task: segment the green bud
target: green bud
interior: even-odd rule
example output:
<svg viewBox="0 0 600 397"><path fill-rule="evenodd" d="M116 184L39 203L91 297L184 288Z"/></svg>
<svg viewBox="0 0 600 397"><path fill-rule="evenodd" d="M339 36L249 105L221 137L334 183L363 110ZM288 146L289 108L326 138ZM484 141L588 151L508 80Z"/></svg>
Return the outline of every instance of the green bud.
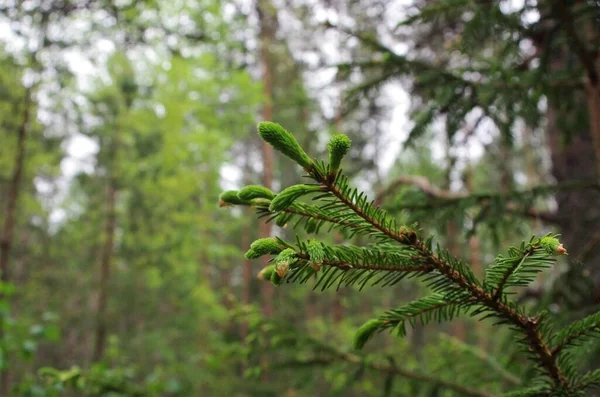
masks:
<svg viewBox="0 0 600 397"><path fill-rule="evenodd" d="M311 262L317 264L321 264L325 258L325 254L323 246L320 242L313 239L308 243L307 248L307 252L310 258Z"/></svg>
<svg viewBox="0 0 600 397"><path fill-rule="evenodd" d="M268 199L272 199L276 196L272 191L265 187L256 185L250 185L242 188L238 193L238 197L243 200L251 200L259 198Z"/></svg>
<svg viewBox="0 0 600 397"><path fill-rule="evenodd" d="M398 230L398 234L405 237L406 241L406 243L410 244L414 244L417 241L418 237L414 230L406 226L401 226Z"/></svg>
<svg viewBox="0 0 600 397"><path fill-rule="evenodd" d="M286 248L280 252L275 258L274 261L277 263L287 263L288 265L296 261L298 257L297 256L297 252L292 248Z"/></svg>
<svg viewBox="0 0 600 397"><path fill-rule="evenodd" d="M275 266L276 265L272 264L265 267L258 273L257 278L260 280L269 280L270 282L273 273L275 273Z"/></svg>
<svg viewBox="0 0 600 397"><path fill-rule="evenodd" d="M291 248L287 248L282 251L274 258L275 266L275 270L279 276L279 277L283 278L287 272L290 265L297 261L297 254L295 250Z"/></svg>
<svg viewBox="0 0 600 397"><path fill-rule="evenodd" d="M289 187L278 193L275 197L271 202L269 209L272 212L276 212L285 210L293 204L295 200L302 196L313 192L317 192L322 190L321 186L315 185L295 185Z"/></svg>
<svg viewBox="0 0 600 397"><path fill-rule="evenodd" d="M255 241L251 244L250 249L246 252L245 257L248 259L255 259L260 257L264 255L275 254L279 254L284 248L278 241L277 239L268 237L270 238L262 238Z"/></svg>
<svg viewBox="0 0 600 397"><path fill-rule="evenodd" d="M351 141L346 135L342 134L335 134L331 139L327 146L329 152L330 174L336 174L343 158L348 152L351 146Z"/></svg>
<svg viewBox="0 0 600 397"><path fill-rule="evenodd" d="M219 199L219 206L221 207L233 205L250 205L251 203L250 201L241 199L238 195L238 191L230 190L231 191L226 191L220 194Z"/></svg>
<svg viewBox="0 0 600 397"><path fill-rule="evenodd" d="M271 201L271 199L260 198L256 198L251 200L250 205L255 206L264 206L268 207L270 205Z"/></svg>
<svg viewBox="0 0 600 397"><path fill-rule="evenodd" d="M269 122L262 122L258 124L258 132L262 139L269 143L274 148L307 169L311 168L313 164L313 160L306 154L297 141L294 136L277 123Z"/></svg>
<svg viewBox="0 0 600 397"><path fill-rule="evenodd" d="M560 255L567 254L567 251L556 237L546 236L541 238L539 243L540 247L544 249L548 254L555 255Z"/></svg>
<svg viewBox="0 0 600 397"><path fill-rule="evenodd" d="M355 349L359 350L363 348L366 343L385 323L383 320L375 319L371 319L363 324L357 331L354 338L353 345Z"/></svg>
<svg viewBox="0 0 600 397"><path fill-rule="evenodd" d="M282 283L283 279L284 278L280 276L275 269L273 269L270 280L273 285L278 286Z"/></svg>

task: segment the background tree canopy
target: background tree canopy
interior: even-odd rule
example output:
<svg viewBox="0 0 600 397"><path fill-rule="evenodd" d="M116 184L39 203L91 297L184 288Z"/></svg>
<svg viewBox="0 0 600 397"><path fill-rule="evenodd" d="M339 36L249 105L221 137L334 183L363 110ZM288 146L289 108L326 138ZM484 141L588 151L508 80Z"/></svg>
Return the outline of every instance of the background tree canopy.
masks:
<svg viewBox="0 0 600 397"><path fill-rule="evenodd" d="M600 384L600 315L600 5L597 1L374 0L0 0L0 396L484 396L593 395Z"/></svg>

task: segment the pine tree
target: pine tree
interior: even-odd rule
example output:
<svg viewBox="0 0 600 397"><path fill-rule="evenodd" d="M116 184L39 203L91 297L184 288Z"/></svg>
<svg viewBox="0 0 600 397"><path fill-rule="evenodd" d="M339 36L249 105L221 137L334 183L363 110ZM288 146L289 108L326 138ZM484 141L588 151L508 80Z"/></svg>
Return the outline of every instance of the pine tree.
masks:
<svg viewBox="0 0 600 397"><path fill-rule="evenodd" d="M359 350L378 333L387 330L400 337L406 335L408 326L420 323L450 321L461 315L493 320L497 326L508 326L524 356L535 370L535 377L523 388L509 391L511 396L556 395L575 395L597 385L600 380L600 371L580 373L572 357L581 343L588 340L600 331L600 317L595 313L556 332L546 312L532 313L511 299L515 289L525 287L533 281L538 273L553 266L559 256L568 253L555 235L549 234L542 237L534 237L516 247L509 248L508 255L498 255L482 280L478 279L469 265L434 243L433 236L422 236L416 225L400 225L382 209L373 205L366 195L351 186L348 178L339 167L350 146L350 141L345 135L335 135L328 145L329 163L311 158L298 143L293 135L275 122L261 122L257 130L263 140L301 166L312 183L293 185L276 194L259 187L246 187L239 191L227 191L220 196L221 203L254 207L261 218L316 234L324 228L339 230L348 236L359 235L369 239L370 244L363 246L327 244L316 239L302 240L299 236L294 244L275 237L254 241L246 255L249 259L271 254L270 264L259 273L259 277L276 285L307 282L316 278L315 289L323 290L345 286L372 286L391 287L406 278L415 278L426 284L432 294L381 314L378 318L366 321L356 332L353 346ZM411 378L434 383L466 395L489 395L484 391L462 389L460 384L449 384L425 375L409 374ZM310 204L301 199L311 197Z"/></svg>

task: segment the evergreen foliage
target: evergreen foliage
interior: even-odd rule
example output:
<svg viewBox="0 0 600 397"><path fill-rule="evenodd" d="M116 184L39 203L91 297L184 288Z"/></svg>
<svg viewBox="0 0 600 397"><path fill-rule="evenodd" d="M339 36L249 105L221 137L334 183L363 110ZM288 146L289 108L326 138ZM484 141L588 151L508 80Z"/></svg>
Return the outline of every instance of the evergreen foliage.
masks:
<svg viewBox="0 0 600 397"><path fill-rule="evenodd" d="M316 277L315 287L323 290L344 285L371 285L390 286L407 277L419 278L433 293L385 313L364 323L357 331L354 341L355 348L360 349L377 333L387 329L397 336L406 336L408 324L449 321L460 315L466 315L482 319L493 318L496 325L508 325L523 353L536 369L536 375L529 385L540 383L536 387L510 391L509 395L575 395L595 385L597 376L593 373L581 374L568 354L562 353L563 348L572 347L598 334L599 319L595 314L557 332L553 331L553 325L544 313L532 314L511 299L513 288L529 286L537 273L553 266L556 255L567 254L556 236L549 234L540 238L532 237L528 243L509 248L507 256L499 255L488 269L483 280L478 280L470 266L433 243L433 236L422 237L415 225L402 225L368 200L367 196L350 185L348 177L336 170L349 142L336 134L329 146L330 158L336 164L326 164L320 161L302 162L308 177L314 180L314 185L296 185L285 189L270 200L264 197L244 202L240 197L226 197L229 203L255 207L259 215L287 223L294 217L305 220L305 231L316 233L322 225L368 238L371 243L364 247L348 245L332 245L315 240L303 241L298 237L295 245L279 239L259 240L251 246L251 252L276 254L269 266L261 271L261 279L269 279L275 284L305 282ZM261 123L259 129L261 136L275 148L295 161L304 158L304 149L281 142L297 142L284 128ZM296 200L311 192L320 192L309 206ZM308 228L309 221L317 224Z"/></svg>

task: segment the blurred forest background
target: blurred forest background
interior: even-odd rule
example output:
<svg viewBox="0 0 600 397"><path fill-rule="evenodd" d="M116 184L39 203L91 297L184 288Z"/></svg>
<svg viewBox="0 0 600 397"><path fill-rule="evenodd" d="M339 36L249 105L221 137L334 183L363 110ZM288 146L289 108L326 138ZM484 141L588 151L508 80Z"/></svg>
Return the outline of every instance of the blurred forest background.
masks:
<svg viewBox="0 0 600 397"><path fill-rule="evenodd" d="M559 232L570 255L515 299L546 309L561 324L597 310L600 299L600 192L597 181L600 161L599 5L597 1L373 0L1 0L0 9L0 396L109 395L208 396L376 396L388 391L407 396L458 395L408 377L392 384L390 376L374 373L349 352L354 329L371 315L421 295L423 287L408 279L392 288L313 290L308 286L276 288L255 279L262 262L244 260L243 253L254 239L265 235L294 236L289 227L268 226L249 211L218 208L219 192L259 183L276 190L301 181L297 166L269 150L255 134L258 120L274 120L293 132L310 155L325 157L328 137L339 131L351 137L354 146L343 167L357 185L394 215L425 230L456 255L466 259L478 275L499 251L532 235ZM506 332L468 318L448 325L415 326L403 340L382 334L368 347L368 354L387 353L407 367L456 381L457 366L464 365L469 377L483 379L493 373L501 383L517 384L527 381ZM301 345L289 350L273 342L272 328L261 326L267 318L343 351L329 360L319 360ZM580 359L593 369L599 364L595 345ZM341 243L342 235L327 237Z"/></svg>

